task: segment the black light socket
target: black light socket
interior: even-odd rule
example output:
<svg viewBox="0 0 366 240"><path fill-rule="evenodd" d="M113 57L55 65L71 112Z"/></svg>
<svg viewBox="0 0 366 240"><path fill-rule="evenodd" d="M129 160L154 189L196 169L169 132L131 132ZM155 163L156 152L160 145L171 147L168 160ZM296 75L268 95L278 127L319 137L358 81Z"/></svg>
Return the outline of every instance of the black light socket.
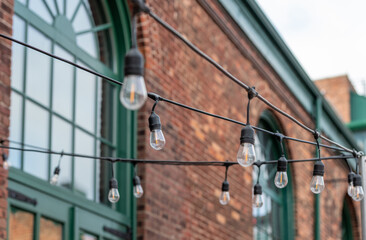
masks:
<svg viewBox="0 0 366 240"><path fill-rule="evenodd" d="M60 171L60 167L58 165L54 170L54 175L57 175L55 174L59 175Z"/></svg>
<svg viewBox="0 0 366 240"><path fill-rule="evenodd" d="M4 162L7 161L8 157L6 153L2 153L2 157Z"/></svg>
<svg viewBox="0 0 366 240"><path fill-rule="evenodd" d="M262 193L262 187L258 182L254 187L254 195L261 195Z"/></svg>
<svg viewBox="0 0 366 240"><path fill-rule="evenodd" d="M222 191L224 192L228 192L229 190L229 185L228 181L225 180L222 184Z"/></svg>
<svg viewBox="0 0 366 240"><path fill-rule="evenodd" d="M314 165L313 174L313 176L324 176L324 165L321 161L317 161Z"/></svg>
<svg viewBox="0 0 366 240"><path fill-rule="evenodd" d="M157 130L161 130L161 124L160 117L154 112L152 112L148 120L149 121L149 125L150 131Z"/></svg>
<svg viewBox="0 0 366 240"><path fill-rule="evenodd" d="M287 159L283 156L281 156L278 161L277 164L277 171L282 172L286 172L287 170Z"/></svg>
<svg viewBox="0 0 366 240"><path fill-rule="evenodd" d="M362 177L361 176L357 174L357 175L354 176L353 182L355 187L360 186L362 186Z"/></svg>
<svg viewBox="0 0 366 240"><path fill-rule="evenodd" d="M137 176L136 175L133 179L133 186L141 185L141 182L139 177Z"/></svg>
<svg viewBox="0 0 366 240"><path fill-rule="evenodd" d="M118 188L118 183L116 179L115 178L111 178L109 183L109 187L110 189L114 188Z"/></svg>
<svg viewBox="0 0 366 240"><path fill-rule="evenodd" d="M254 130L250 125L246 125L248 126L243 127L241 131L240 143L242 144L245 143L249 143L254 144L255 141L254 136Z"/></svg>
<svg viewBox="0 0 366 240"><path fill-rule="evenodd" d="M348 177L348 183L350 183L354 181L355 174L353 172L349 172Z"/></svg>
<svg viewBox="0 0 366 240"><path fill-rule="evenodd" d="M144 58L140 51L139 52L138 48L131 48L127 53L125 56L125 63L124 72L125 76L132 75L136 75L143 76L144 74Z"/></svg>

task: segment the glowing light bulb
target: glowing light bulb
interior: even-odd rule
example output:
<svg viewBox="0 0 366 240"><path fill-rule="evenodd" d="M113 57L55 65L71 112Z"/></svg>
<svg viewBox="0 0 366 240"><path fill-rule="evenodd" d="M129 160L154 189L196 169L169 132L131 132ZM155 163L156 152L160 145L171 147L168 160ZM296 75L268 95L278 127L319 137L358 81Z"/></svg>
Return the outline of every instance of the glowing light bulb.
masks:
<svg viewBox="0 0 366 240"><path fill-rule="evenodd" d="M281 188L285 188L288 183L287 168L287 161L285 157L283 156L278 160L277 167L277 171L274 180L276 187Z"/></svg>
<svg viewBox="0 0 366 240"><path fill-rule="evenodd" d="M248 125L243 128L242 127L240 142L240 146L237 155L237 160L240 165L244 167L246 167L250 166L255 162L256 158L255 150L254 145L254 132L253 128L249 125Z"/></svg>
<svg viewBox="0 0 366 240"><path fill-rule="evenodd" d="M125 57L125 75L123 85L120 92L120 100L123 105L128 109L132 110L136 110L140 108L145 102L147 98L147 92L143 75L144 75L144 59L140 51L136 48L131 48L128 52Z"/></svg>
<svg viewBox="0 0 366 240"><path fill-rule="evenodd" d="M348 185L347 192L350 197L353 197L355 188L354 187L353 181L354 181L355 174L352 172L351 171L348 175Z"/></svg>
<svg viewBox="0 0 366 240"><path fill-rule="evenodd" d="M50 182L50 184L55 185L58 183L59 176L60 170L61 169L57 166L54 170L54 174L51 179Z"/></svg>
<svg viewBox="0 0 366 240"><path fill-rule="evenodd" d="M321 161L317 161L314 165L313 175L310 186L310 190L315 194L318 194L322 192L323 191L325 187L324 180L323 175L324 177L324 165Z"/></svg>
<svg viewBox="0 0 366 240"><path fill-rule="evenodd" d="M230 200L229 187L229 183L225 180L222 185L222 193L220 195L219 201L221 205L226 205L228 204Z"/></svg>
<svg viewBox="0 0 366 240"><path fill-rule="evenodd" d="M362 178L361 176L357 174L354 178L354 191L353 200L357 201L361 201L364 197L364 191L362 185Z"/></svg>
<svg viewBox="0 0 366 240"><path fill-rule="evenodd" d="M161 124L160 117L154 112L152 112L149 118L150 138L150 145L153 149L157 150L161 150L165 146L166 140L165 142L165 138L161 129Z"/></svg>
<svg viewBox="0 0 366 240"><path fill-rule="evenodd" d="M110 187L109 185L110 189L108 195L108 199L111 203L115 203L119 201L120 195L118 189L118 183L116 179L114 178L113 177L110 181Z"/></svg>
<svg viewBox="0 0 366 240"><path fill-rule="evenodd" d="M260 184L259 186L258 182L254 187L254 193L252 201L252 204L254 208L259 208L263 206L262 193L262 188Z"/></svg>
<svg viewBox="0 0 366 240"><path fill-rule="evenodd" d="M143 191L143 187L142 189L140 178L137 176L135 176L133 180L133 193L136 198L140 198L142 197L144 192Z"/></svg>

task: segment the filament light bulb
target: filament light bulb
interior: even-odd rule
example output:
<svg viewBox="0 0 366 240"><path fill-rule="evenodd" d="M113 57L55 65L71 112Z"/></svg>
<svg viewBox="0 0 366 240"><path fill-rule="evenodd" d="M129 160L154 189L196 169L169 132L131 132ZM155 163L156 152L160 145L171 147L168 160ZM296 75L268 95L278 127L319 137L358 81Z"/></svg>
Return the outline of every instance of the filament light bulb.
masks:
<svg viewBox="0 0 366 240"><path fill-rule="evenodd" d="M3 163L3 168L6 170L8 170L10 166L10 163L8 161L8 157L6 153L2 153Z"/></svg>
<svg viewBox="0 0 366 240"><path fill-rule="evenodd" d="M324 180L323 175L324 177L324 165L321 161L317 161L314 165L313 176L312 181L311 179L310 189L314 194L318 194L322 192L323 191L325 187Z"/></svg>
<svg viewBox="0 0 366 240"><path fill-rule="evenodd" d="M132 110L136 110L140 108L145 102L147 98L147 92L143 75L144 75L144 59L140 51L136 48L131 48L128 52L125 57L125 75L123 85L120 92L120 100L123 105L128 109Z"/></svg>
<svg viewBox="0 0 366 240"><path fill-rule="evenodd" d="M364 197L364 191L362 185L362 178L361 176L357 174L354 178L354 191L353 200L357 201L361 201Z"/></svg>
<svg viewBox="0 0 366 240"><path fill-rule="evenodd" d="M262 186L257 183L254 187L254 193L252 201L252 204L254 208L259 208L263 206L262 191Z"/></svg>
<svg viewBox="0 0 366 240"><path fill-rule="evenodd" d="M161 125L160 118L155 112L152 112L149 118L150 138L150 145L153 149L158 150L162 150L166 143L164 135L161 129Z"/></svg>
<svg viewBox="0 0 366 240"><path fill-rule="evenodd" d="M355 174L352 172L351 171L348 175L348 185L347 192L350 197L353 197L354 195L354 190L355 190L353 182L354 180Z"/></svg>
<svg viewBox="0 0 366 240"><path fill-rule="evenodd" d="M222 185L222 193L220 195L219 201L221 205L226 205L228 204L230 200L229 187L229 183L225 180Z"/></svg>
<svg viewBox="0 0 366 240"><path fill-rule="evenodd" d="M118 183L116 179L114 178L113 177L110 181L109 185L110 189L108 195L108 200L112 203L116 203L120 199L120 195L118 189Z"/></svg>
<svg viewBox="0 0 366 240"><path fill-rule="evenodd" d="M277 167L277 171L274 180L276 187L281 188L285 188L288 183L287 166L287 161L285 157L283 156L278 160Z"/></svg>
<svg viewBox="0 0 366 240"><path fill-rule="evenodd" d="M136 198L140 198L142 197L144 192L143 191L143 187L142 189L140 178L137 176L135 176L133 180L133 193Z"/></svg>
<svg viewBox="0 0 366 240"><path fill-rule="evenodd" d="M246 167L250 166L255 162L256 158L255 150L254 145L254 132L253 128L249 125L248 125L243 128L242 127L240 142L240 146L237 155L237 160L240 165L244 167Z"/></svg>
<svg viewBox="0 0 366 240"><path fill-rule="evenodd" d="M54 171L54 174L51 179L50 182L52 185L56 185L58 182L60 170L61 169L57 166Z"/></svg>

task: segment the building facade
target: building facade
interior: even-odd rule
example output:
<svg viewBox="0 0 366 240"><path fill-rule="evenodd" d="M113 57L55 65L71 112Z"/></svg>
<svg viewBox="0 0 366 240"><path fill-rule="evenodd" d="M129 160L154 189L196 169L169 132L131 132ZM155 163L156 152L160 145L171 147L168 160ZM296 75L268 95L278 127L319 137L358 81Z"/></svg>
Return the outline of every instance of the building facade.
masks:
<svg viewBox="0 0 366 240"><path fill-rule="evenodd" d="M313 167L312 163L296 163L289 166L289 185L283 190L276 189L273 182L275 166L262 167L260 182L263 186L264 206L259 209L252 209L252 188L257 179L257 170L253 168L230 167L228 176L231 198L229 205L221 206L218 200L226 168L181 166L137 165L145 193L137 202L132 195L133 167L129 164L111 164L103 161L73 157L48 155L11 150L0 149L9 156L10 170L0 169L0 206L1 212L0 239L110 239L196 239L360 239L360 207L347 196L347 181L334 181L347 178L348 170L344 161L325 161L326 189L316 198L309 188ZM239 146L240 126L190 112L160 101L155 111L159 114L167 143L163 150L156 151L149 147L149 130L147 122L153 103L149 100L139 112L131 112L123 108L118 99L119 87L83 71L1 38L0 79L0 135L4 146L48 149L95 156L137 157L143 159L202 161L234 161ZM146 0L147 4L154 12L215 60L248 85L253 86L267 99L311 128L320 130L330 138L351 148L358 148L353 137L293 56L255 1L227 0L200 0L168 1ZM123 58L130 45L130 24L131 8L125 0L98 1L94 0L0 0L0 32L101 73L116 80L123 81ZM141 14L138 19L138 45L145 58L145 78L148 91L182 103L245 122L247 94L189 49L147 15ZM314 141L313 136L254 98L251 105L251 124L293 137ZM278 139L266 136L258 132L256 136L256 152L261 160L276 160L280 156ZM315 157L315 146L286 141L285 151L289 160ZM119 180L120 201L115 205L107 201L108 183L114 167L114 176ZM60 179L56 186L49 184L54 169L60 161ZM339 154L328 150L322 150L322 157Z"/></svg>

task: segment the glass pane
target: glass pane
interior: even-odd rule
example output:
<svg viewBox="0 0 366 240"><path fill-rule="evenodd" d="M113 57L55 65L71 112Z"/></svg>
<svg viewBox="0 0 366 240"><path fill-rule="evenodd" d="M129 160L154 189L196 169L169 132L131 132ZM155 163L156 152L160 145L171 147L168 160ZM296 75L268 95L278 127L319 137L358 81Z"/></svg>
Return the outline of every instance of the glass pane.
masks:
<svg viewBox="0 0 366 240"><path fill-rule="evenodd" d="M96 42L96 37L94 33L84 33L86 34L78 35L77 38L77 43L79 47L80 47L90 55L95 58L98 58L98 52Z"/></svg>
<svg viewBox="0 0 366 240"><path fill-rule="evenodd" d="M59 151L70 152L72 151L71 147L72 143L72 126L65 121L59 118L54 116L52 120L52 145L51 149L55 151ZM71 168L72 162L71 157L67 156L63 156L60 162L60 171L58 183L57 185L62 186L67 188L71 188L71 182L72 180L71 176L72 166ZM51 177L55 168L59 162L60 156L52 155L51 170Z"/></svg>
<svg viewBox="0 0 366 240"><path fill-rule="evenodd" d="M57 0L57 3L59 11L61 15L64 15L64 1L67 1L65 0Z"/></svg>
<svg viewBox="0 0 366 240"><path fill-rule="evenodd" d="M73 25L75 32L78 32L87 30L91 29L93 25L90 18L88 13L84 5L82 4L79 8L74 19L73 24Z"/></svg>
<svg viewBox="0 0 366 240"><path fill-rule="evenodd" d="M18 142L21 142L22 126L22 97L16 93L15 92L11 92L10 121L10 137L9 135L10 140ZM12 166L18 168L22 167L21 166L21 151L13 150L9 150L9 160ZM15 147L19 147L19 145L18 144L10 143L10 146Z"/></svg>
<svg viewBox="0 0 366 240"><path fill-rule="evenodd" d="M26 77L27 79L26 92L29 96L38 101L46 106L49 106L49 98L50 78L50 74L51 58L42 54L36 52L32 50L28 50L27 57L27 72ZM28 43L48 52L52 51L51 50L51 41L38 31L32 27L29 27L28 32Z"/></svg>
<svg viewBox="0 0 366 240"><path fill-rule="evenodd" d="M71 120L72 118L73 104L73 78L74 68L71 66L62 62L56 60L54 61L53 84L53 107L54 111L67 118ZM56 45L55 48L55 55L59 56L73 62L74 57L63 49Z"/></svg>
<svg viewBox="0 0 366 240"><path fill-rule="evenodd" d="M34 230L34 215L31 213L20 210L19 209L11 208L9 219L9 227L8 231L9 236L9 240L16 240L20 239L25 240L33 240Z"/></svg>
<svg viewBox="0 0 366 240"><path fill-rule="evenodd" d="M78 68L76 76L76 123L80 126L84 128L93 133L94 133L95 115L95 104L96 90L95 92L96 84L96 77L91 74L79 69Z"/></svg>
<svg viewBox="0 0 366 240"><path fill-rule="evenodd" d="M61 223L56 222L52 220L48 219L42 217L40 220L40 235L39 239L42 240L62 240L63 231L63 227Z"/></svg>
<svg viewBox="0 0 366 240"><path fill-rule="evenodd" d="M25 120L25 143L39 147L48 149L48 129L49 115L47 111L43 109L28 100L26 103ZM28 152L24 152L24 171L39 177L43 179L48 180L48 155L44 154Z"/></svg>
<svg viewBox="0 0 366 240"><path fill-rule="evenodd" d="M95 236L84 232L80 232L80 240L96 240L99 238Z"/></svg>
<svg viewBox="0 0 366 240"><path fill-rule="evenodd" d="M71 18L75 12L77 6L80 1L83 1L81 0L64 0L66 1L67 13L68 14L66 14L69 19L71 19Z"/></svg>
<svg viewBox="0 0 366 240"><path fill-rule="evenodd" d="M29 0L29 8L45 21L50 24L54 23L53 22L53 18L47 8L43 2L44 1L38 0Z"/></svg>
<svg viewBox="0 0 366 240"><path fill-rule="evenodd" d="M74 178L75 186L75 190L85 196L89 199L94 199L94 166L95 160L86 158L75 158L75 173ZM80 154L90 155L94 155L94 139L90 136L78 129L75 132L75 153Z"/></svg>
<svg viewBox="0 0 366 240"><path fill-rule="evenodd" d="M55 1L53 0L45 0L46 3L52 13L53 16L56 16L57 14L56 6L55 5Z"/></svg>
<svg viewBox="0 0 366 240"><path fill-rule="evenodd" d="M12 71L11 80L11 86L16 89L22 92L23 88L24 66L24 54L25 48L19 44L13 43L12 46L12 58L11 67ZM16 15L14 15L13 20L13 37L18 40L23 41L25 41L25 22L20 18Z"/></svg>

